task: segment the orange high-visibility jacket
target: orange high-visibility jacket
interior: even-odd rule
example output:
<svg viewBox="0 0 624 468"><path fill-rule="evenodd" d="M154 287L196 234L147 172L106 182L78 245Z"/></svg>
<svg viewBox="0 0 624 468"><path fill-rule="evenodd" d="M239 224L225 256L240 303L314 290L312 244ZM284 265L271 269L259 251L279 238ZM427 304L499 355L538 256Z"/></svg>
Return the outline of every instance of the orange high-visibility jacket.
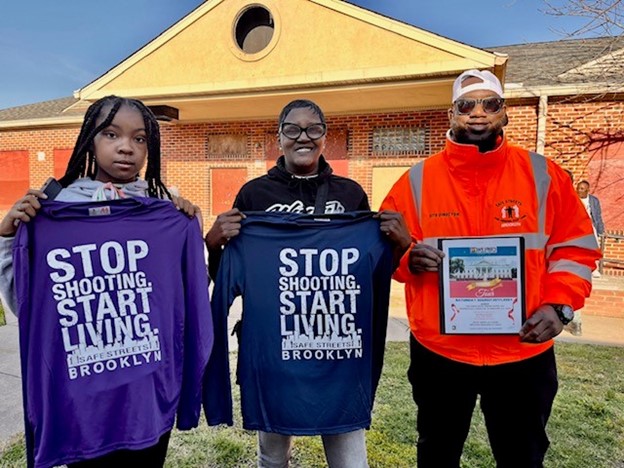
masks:
<svg viewBox="0 0 624 468"><path fill-rule="evenodd" d="M591 290L591 273L600 255L589 217L573 188L569 175L554 163L542 156L511 145L504 136L496 150L479 154L477 146L454 143L447 135L445 150L411 167L395 184L383 202L381 208L401 212L414 239L438 248L438 239L445 238L518 236L525 238L525 300L527 319L541 304L569 304L576 310L582 307ZM439 272L411 273L408 268L408 252L403 257L394 278L405 285L407 311L412 334L423 345L434 352L457 361L478 365L492 365L518 361L537 355L553 345L552 340L540 344L522 343L517 335L445 335L440 332Z"/></svg>

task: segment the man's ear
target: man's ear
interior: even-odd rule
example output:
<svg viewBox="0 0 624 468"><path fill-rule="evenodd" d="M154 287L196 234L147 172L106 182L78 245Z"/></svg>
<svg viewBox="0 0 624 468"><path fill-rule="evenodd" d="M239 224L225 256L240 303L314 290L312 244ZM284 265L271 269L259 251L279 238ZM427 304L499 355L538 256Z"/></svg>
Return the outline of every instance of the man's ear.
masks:
<svg viewBox="0 0 624 468"><path fill-rule="evenodd" d="M454 117L453 108L454 107L452 107L448 109L447 114L450 122L453 118Z"/></svg>

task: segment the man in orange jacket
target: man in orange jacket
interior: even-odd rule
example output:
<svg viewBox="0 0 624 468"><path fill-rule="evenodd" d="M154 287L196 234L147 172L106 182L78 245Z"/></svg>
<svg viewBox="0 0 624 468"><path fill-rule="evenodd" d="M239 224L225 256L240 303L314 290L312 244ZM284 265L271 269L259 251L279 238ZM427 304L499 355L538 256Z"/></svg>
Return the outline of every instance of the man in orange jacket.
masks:
<svg viewBox="0 0 624 468"><path fill-rule="evenodd" d="M558 386L553 341L591 291L591 273L600 254L588 215L580 203L566 173L552 161L509 143L503 130L507 120L503 89L498 79L489 71L467 70L457 78L453 87L453 103L448 112L450 125L444 150L413 166L394 185L380 208L401 212L415 241L401 260L394 279L406 284L407 311L411 330L410 345L411 363L408 375L418 409L418 467L458 467L478 395L497 467L541 467L549 444L545 429ZM517 243L516 268L482 268L492 259L484 254L478 267L450 257L449 240L461 246L483 245L482 252L496 252L497 246ZM513 303L508 313L495 315L497 300ZM468 312L447 299L454 293L470 307ZM458 333L447 324L462 317L464 328ZM508 319L517 320L511 333L506 328ZM513 285L517 286L518 297L513 298ZM469 276L473 271L472 281L459 281Z"/></svg>

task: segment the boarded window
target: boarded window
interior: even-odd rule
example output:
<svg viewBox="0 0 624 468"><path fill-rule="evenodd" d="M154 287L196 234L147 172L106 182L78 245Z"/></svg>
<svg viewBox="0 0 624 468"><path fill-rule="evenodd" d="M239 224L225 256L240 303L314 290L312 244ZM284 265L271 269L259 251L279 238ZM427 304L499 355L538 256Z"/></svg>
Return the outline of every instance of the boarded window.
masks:
<svg viewBox="0 0 624 468"><path fill-rule="evenodd" d="M215 216L232 208L236 195L242 186L247 180L247 168L214 168L210 170L211 202L211 215Z"/></svg>
<svg viewBox="0 0 624 468"><path fill-rule="evenodd" d="M72 149L54 149L53 153L54 165L54 173L53 175L57 180L64 176L68 165L69 160L73 151Z"/></svg>
<svg viewBox="0 0 624 468"><path fill-rule="evenodd" d="M29 166L28 151L0 151L0 181L0 209L7 209L11 207L17 199L23 196L29 188L30 183L29 178Z"/></svg>
<svg viewBox="0 0 624 468"><path fill-rule="evenodd" d="M376 128L373 130L372 143L372 153L377 157L381 156L396 157L429 154L430 150L430 141L428 128L424 127L390 127L388 128Z"/></svg>
<svg viewBox="0 0 624 468"><path fill-rule="evenodd" d="M212 134L207 135L206 144L206 153L209 159L223 160L224 159L243 159L249 157L248 143L248 139L247 135L241 134Z"/></svg>

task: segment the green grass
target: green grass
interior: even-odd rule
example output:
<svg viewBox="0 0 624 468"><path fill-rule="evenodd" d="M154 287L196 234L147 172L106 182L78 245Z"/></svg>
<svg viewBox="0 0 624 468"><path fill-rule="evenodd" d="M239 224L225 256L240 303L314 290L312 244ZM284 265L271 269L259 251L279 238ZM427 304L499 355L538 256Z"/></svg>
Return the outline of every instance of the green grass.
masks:
<svg viewBox="0 0 624 468"><path fill-rule="evenodd" d="M1 302L0 304L0 326L5 325L6 323L5 314Z"/></svg>
<svg viewBox="0 0 624 468"><path fill-rule="evenodd" d="M559 372L560 387L548 427L551 444L545 463L546 468L624 468L624 348L558 343L556 347ZM416 409L411 399L411 391L405 375L409 361L408 343L390 343L374 411L373 427L366 433L370 466L380 468L416 467L415 430ZM203 421L200 428L185 433L173 432L166 467L201 467L230 468L255 466L256 433L241 429L240 415L238 413L235 427L208 428ZM494 467L482 417L477 409L464 451L462 466L468 468ZM325 466L322 445L319 437L301 437L296 439L291 467L312 468ZM24 467L23 440L17 438L6 445L0 456L0 467Z"/></svg>

